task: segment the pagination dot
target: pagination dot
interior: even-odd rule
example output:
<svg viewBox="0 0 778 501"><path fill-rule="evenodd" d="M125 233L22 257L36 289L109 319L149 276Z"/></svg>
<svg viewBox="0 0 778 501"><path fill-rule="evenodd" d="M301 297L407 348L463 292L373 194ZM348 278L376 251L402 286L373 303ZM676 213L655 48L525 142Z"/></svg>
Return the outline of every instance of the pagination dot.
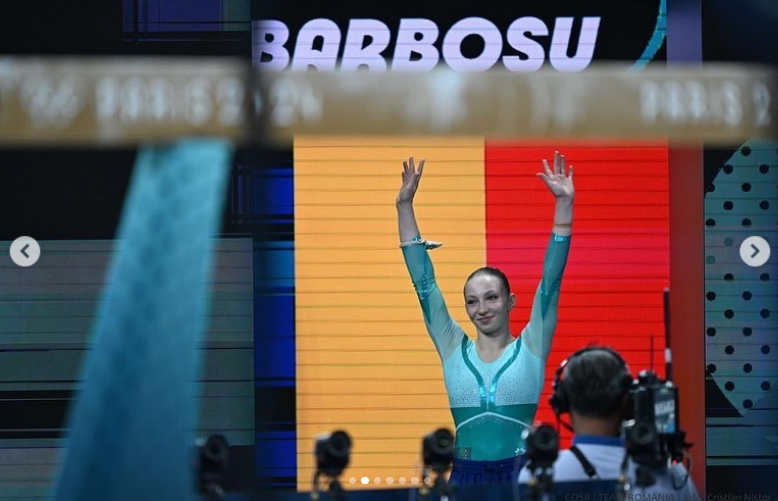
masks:
<svg viewBox="0 0 778 501"><path fill-rule="evenodd" d="M381 483L381 479L380 477L376 477L374 480L374 481L376 484L380 484Z"/></svg>
<svg viewBox="0 0 778 501"><path fill-rule="evenodd" d="M411 479L411 483L414 484L418 484L419 482L419 478L415 477L412 477Z"/></svg>
<svg viewBox="0 0 778 501"><path fill-rule="evenodd" d="M394 481L393 477L387 477L386 481L388 485L389 484L393 484L394 482Z"/></svg>
<svg viewBox="0 0 778 501"><path fill-rule="evenodd" d="M399 483L401 484L405 484L406 483L406 479L404 477L400 477L399 479Z"/></svg>
<svg viewBox="0 0 778 501"><path fill-rule="evenodd" d="M363 484L367 484L369 483L369 479L366 477L362 477L361 482Z"/></svg>
<svg viewBox="0 0 778 501"><path fill-rule="evenodd" d="M354 484L356 483L356 478L352 477L349 479L349 483L353 485Z"/></svg>

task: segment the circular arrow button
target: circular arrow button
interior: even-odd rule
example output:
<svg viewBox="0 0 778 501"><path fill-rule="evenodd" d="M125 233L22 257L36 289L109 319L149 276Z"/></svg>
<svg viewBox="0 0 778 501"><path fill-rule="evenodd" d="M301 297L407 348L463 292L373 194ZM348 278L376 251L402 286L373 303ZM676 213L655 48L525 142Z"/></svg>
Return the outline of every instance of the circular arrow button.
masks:
<svg viewBox="0 0 778 501"><path fill-rule="evenodd" d="M752 236L745 239L740 246L740 255L744 263L752 267L759 267L766 263L770 256L770 247L766 240L757 236Z"/></svg>
<svg viewBox="0 0 778 501"><path fill-rule="evenodd" d="M15 264L22 267L28 267L34 265L39 259L41 250L37 241L29 236L24 236L16 239L10 246L10 255Z"/></svg>

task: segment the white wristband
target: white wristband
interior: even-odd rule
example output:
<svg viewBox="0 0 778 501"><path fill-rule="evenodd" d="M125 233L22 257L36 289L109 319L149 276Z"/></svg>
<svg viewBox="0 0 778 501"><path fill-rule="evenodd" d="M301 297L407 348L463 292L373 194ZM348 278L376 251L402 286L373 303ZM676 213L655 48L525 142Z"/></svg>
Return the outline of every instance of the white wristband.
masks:
<svg viewBox="0 0 778 501"><path fill-rule="evenodd" d="M442 242L431 241L427 240L413 240L409 241L400 243L400 248L403 248L415 245L424 245L426 249L432 250L442 246Z"/></svg>

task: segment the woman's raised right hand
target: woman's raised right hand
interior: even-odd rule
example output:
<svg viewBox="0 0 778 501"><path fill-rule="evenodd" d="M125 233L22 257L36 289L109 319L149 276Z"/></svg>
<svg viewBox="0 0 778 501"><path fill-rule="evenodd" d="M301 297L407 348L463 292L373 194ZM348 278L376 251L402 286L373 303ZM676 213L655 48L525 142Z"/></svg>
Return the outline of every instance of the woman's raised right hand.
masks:
<svg viewBox="0 0 778 501"><path fill-rule="evenodd" d="M402 176L403 182L397 197L396 202L397 206L404 205L412 205L415 194L418 188L420 179L422 175L425 159L421 160L417 169L414 163L414 158L410 157L408 161L403 161L403 172Z"/></svg>

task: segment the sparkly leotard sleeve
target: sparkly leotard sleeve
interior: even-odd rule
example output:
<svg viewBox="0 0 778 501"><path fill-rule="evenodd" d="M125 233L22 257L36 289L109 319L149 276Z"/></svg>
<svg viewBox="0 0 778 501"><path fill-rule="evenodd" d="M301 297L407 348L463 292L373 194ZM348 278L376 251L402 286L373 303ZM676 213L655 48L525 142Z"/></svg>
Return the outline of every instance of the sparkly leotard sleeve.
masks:
<svg viewBox="0 0 778 501"><path fill-rule="evenodd" d="M455 352L464 339L467 339L465 332L449 315L445 301L436 283L433 266L426 249L424 245L413 245L403 247L404 257L420 302L426 327L440 357L443 362Z"/></svg>
<svg viewBox="0 0 778 501"><path fill-rule="evenodd" d="M474 460L498 460L524 454L523 429L532 423L544 381L545 361L549 351L557 320L557 308L561 281L569 250L570 238L552 234L544 261L543 275L535 295L529 321L519 338L505 348L501 356L493 362L483 362L479 357L474 344L449 314L444 299L435 281L434 270L425 245L411 245L403 248L404 257L420 302L426 327L441 359L450 406L456 427L456 453L459 458Z"/></svg>

